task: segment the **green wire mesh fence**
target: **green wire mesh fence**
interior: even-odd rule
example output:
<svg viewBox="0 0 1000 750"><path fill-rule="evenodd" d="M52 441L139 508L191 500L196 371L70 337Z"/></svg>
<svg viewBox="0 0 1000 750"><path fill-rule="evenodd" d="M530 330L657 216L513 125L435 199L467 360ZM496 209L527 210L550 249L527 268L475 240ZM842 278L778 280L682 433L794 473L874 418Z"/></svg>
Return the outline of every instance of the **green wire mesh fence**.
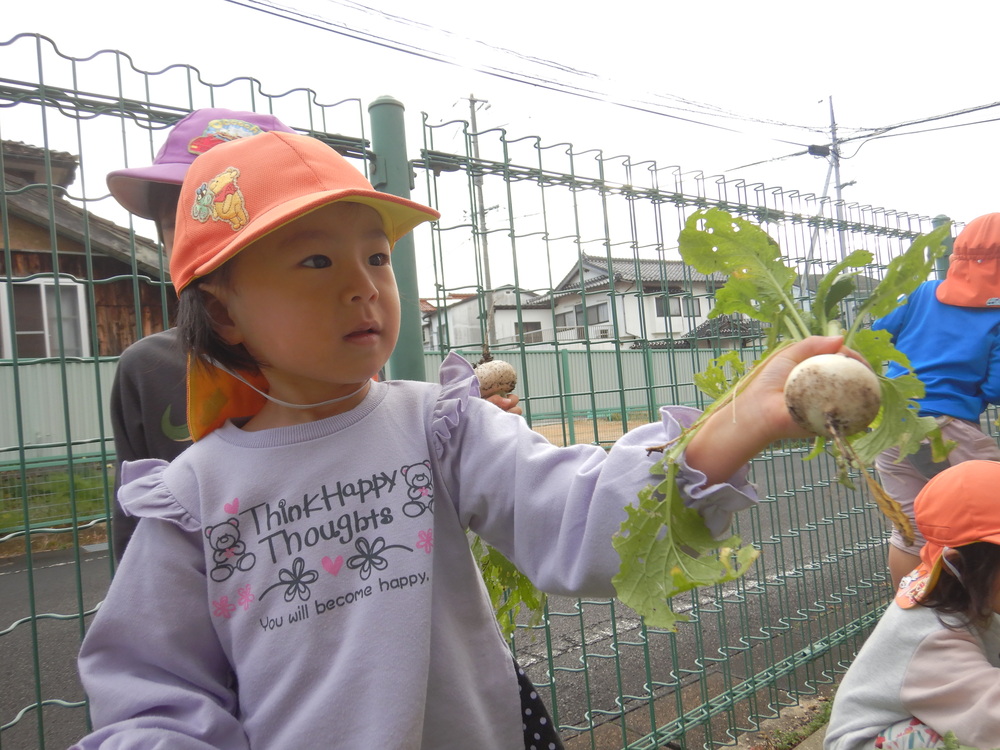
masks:
<svg viewBox="0 0 1000 750"><path fill-rule="evenodd" d="M137 70L124 52L104 51L85 59L67 57L47 38L25 33L1 43L0 134L2 257L0 261L0 589L0 748L66 747L89 729L85 697L74 670L79 642L115 571L106 544L115 457L107 401L118 355L134 340L170 325L172 294L152 223L128 215L107 193L103 176L114 168L150 164L170 125L195 108L213 106L269 112L299 131L322 138L371 175L375 152L363 101L302 89L269 95L250 77L212 85L181 63L156 74ZM697 274L678 260L677 233L692 210L715 205L764 225L802 272L801 296L809 296L809 282L849 250L865 248L876 256L865 277L875 282L888 261L934 223L928 218L735 180L494 130L476 131L474 108L468 121L413 117L406 132L413 197L440 209L442 220L414 236L416 278L407 279L422 300L407 312L418 319L423 376L432 380L443 355L455 350L476 361L486 348L516 365L526 419L553 442L610 444L630 427L656 419L660 404L705 405L692 380L711 356L735 347L751 359L760 348L760 330L744 319L707 319L720 279ZM549 599L540 625L519 622L510 646L545 696L569 748L728 747L804 697L825 694L845 669L889 597L884 555L887 528L865 492L843 488L826 457L803 462L808 444L773 445L751 468L764 501L738 520L738 532L764 551L754 569L738 582L678 598L674 607L690 618L674 633L648 628L635 613L612 601Z"/></svg>

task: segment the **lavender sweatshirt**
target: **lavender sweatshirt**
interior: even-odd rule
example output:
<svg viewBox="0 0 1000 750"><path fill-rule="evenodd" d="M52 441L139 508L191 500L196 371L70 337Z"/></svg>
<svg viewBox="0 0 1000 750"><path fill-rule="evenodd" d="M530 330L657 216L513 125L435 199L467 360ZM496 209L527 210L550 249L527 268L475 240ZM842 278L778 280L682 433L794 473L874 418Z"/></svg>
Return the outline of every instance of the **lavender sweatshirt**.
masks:
<svg viewBox="0 0 1000 750"><path fill-rule="evenodd" d="M567 595L611 596L619 561L611 541L657 459L645 449L676 436L698 413L681 407L664 410L664 421L628 432L609 452L592 445L555 447L515 417L478 398L478 383L468 362L451 355L442 366L442 386L404 381L375 382L363 403L348 413L297 426L248 433L229 423L189 448L170 465L151 459L126 465L120 499L126 511L143 519L83 644L79 665L95 728L76 748L358 748L509 749L523 747L518 689L509 651L500 634L465 533L470 529L503 552L544 591ZM743 469L729 484L706 487L703 474L685 468L681 488L718 536L725 532L733 513L755 502Z"/></svg>

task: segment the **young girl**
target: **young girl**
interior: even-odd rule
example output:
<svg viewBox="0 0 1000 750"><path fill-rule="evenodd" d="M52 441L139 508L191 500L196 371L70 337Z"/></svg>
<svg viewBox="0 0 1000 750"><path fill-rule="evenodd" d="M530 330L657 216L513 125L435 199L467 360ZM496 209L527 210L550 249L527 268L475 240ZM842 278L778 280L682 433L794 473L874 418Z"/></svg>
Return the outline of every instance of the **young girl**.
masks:
<svg viewBox="0 0 1000 750"><path fill-rule="evenodd" d="M919 567L903 579L896 597L850 667L838 689L824 745L829 750L929 748L945 746L941 736L952 731L961 745L984 749L1000 747L1000 505L996 500L1000 479L1000 463L973 459L950 468L932 478L915 500L916 522L926 539Z"/></svg>
<svg viewBox="0 0 1000 750"><path fill-rule="evenodd" d="M594 445L554 447L519 419L481 400L472 367L454 355L443 362L440 384L371 381L397 342L400 305L390 261L393 243L419 223L439 217L432 209L374 190L363 176L323 142L303 136L273 132L218 146L195 160L182 187L170 274L180 297L179 330L189 349L189 428L197 442L171 464L151 459L125 465L120 500L128 512L143 519L81 650L80 669L96 730L77 747L264 748L484 748L557 747L546 718L521 707L514 665L498 629L466 537L469 528L505 554L543 590L566 595L611 596L619 562L611 541L658 458L645 449L672 439L698 415L688 408L665 409L662 423L633 430L607 452ZM841 338L808 338L771 361L730 409L709 421L689 445L681 484L688 504L700 510L713 533L724 535L733 513L755 502L745 463L774 439L801 435L784 406L782 386L794 364L812 355L841 351Z"/></svg>

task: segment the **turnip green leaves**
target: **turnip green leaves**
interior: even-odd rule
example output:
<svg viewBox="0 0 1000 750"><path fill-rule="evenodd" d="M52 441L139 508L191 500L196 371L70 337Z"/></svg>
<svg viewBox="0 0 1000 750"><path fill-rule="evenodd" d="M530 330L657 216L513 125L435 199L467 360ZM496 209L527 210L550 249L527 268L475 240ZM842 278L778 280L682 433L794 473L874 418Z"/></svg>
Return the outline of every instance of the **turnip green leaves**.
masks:
<svg viewBox="0 0 1000 750"><path fill-rule="evenodd" d="M917 450L921 441L930 435L936 458L943 459L947 452L933 419L918 417L916 400L923 395L923 385L912 373L892 380L881 375L885 361L893 360L908 365L904 356L893 347L889 335L864 328L864 324L891 311L928 276L936 260L945 253L944 239L950 236L950 224L918 237L906 252L891 261L882 280L869 291L863 292L846 328L838 320L843 303L855 292L861 270L872 265L873 254L859 250L849 254L808 288L795 269L785 264L778 244L760 227L715 208L693 213L679 237L682 260L704 274L722 273L729 278L718 292L710 318L737 313L763 322L768 336L761 361L791 343L813 335L845 334L845 345L863 355L878 375L883 406L870 431L851 438L849 447L862 471L886 448L897 445L904 456ZM620 599L644 616L647 626L671 629L683 618L671 610L670 599L685 590L732 580L745 573L759 553L735 536L723 541L712 539L698 513L685 507L676 484L677 463L687 443L707 415L726 405L756 371L751 367L746 373L735 352L729 352L711 363L695 382L714 401L698 421L669 446L664 446L664 458L653 468L662 480L642 492L613 542L623 563L614 581ZM827 438L818 437L812 456L823 450ZM840 475L847 482L845 462ZM833 450L842 459L840 445Z"/></svg>

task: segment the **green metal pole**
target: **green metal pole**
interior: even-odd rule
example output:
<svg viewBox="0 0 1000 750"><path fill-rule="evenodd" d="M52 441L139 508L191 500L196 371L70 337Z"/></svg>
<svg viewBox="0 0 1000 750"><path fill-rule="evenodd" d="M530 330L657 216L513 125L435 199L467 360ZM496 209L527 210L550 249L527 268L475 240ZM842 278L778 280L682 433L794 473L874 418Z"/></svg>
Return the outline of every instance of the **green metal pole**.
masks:
<svg viewBox="0 0 1000 750"><path fill-rule="evenodd" d="M422 381L426 379L422 338L422 323L420 310L414 242L412 235L407 235L397 241L392 254L392 261L399 290L401 307L401 323L399 340L389 360L389 376L393 378ZM382 96L369 105L374 161L372 172L372 184L378 190L407 199L411 196L412 176L406 149L403 104L392 97Z"/></svg>
<svg viewBox="0 0 1000 750"><path fill-rule="evenodd" d="M937 278L942 279L946 277L952 251L954 241L952 237L948 237L943 244L947 247L948 251L945 255L935 261ZM932 220L932 225L935 229L951 221L950 217L946 215L937 215Z"/></svg>
<svg viewBox="0 0 1000 750"><path fill-rule="evenodd" d="M576 444L575 433L575 417L572 390L572 380L570 370L570 365L569 352L563 349L560 353L562 368L562 385L564 406L563 410L568 420L569 440L569 445Z"/></svg>

